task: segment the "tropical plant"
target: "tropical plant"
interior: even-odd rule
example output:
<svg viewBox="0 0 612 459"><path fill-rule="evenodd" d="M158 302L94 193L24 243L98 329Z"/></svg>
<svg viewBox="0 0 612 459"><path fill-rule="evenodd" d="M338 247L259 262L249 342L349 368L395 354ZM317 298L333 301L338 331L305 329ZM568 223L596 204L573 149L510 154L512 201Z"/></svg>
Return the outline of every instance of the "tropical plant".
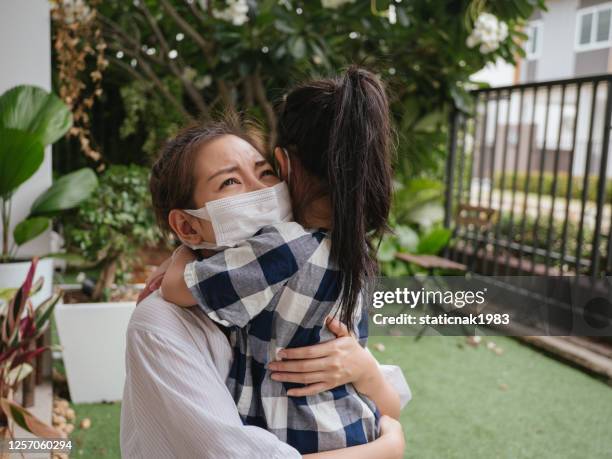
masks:
<svg viewBox="0 0 612 459"><path fill-rule="evenodd" d="M413 274L419 267L409 266L406 262L395 259L395 255L399 252L421 255L436 255L447 245L451 235L450 230L442 226L444 210L442 205L444 186L441 182L429 179L413 179L404 184L396 183L392 209L389 223L393 231L384 236L380 244L377 255L381 266L381 271L383 275L392 277Z"/></svg>
<svg viewBox="0 0 612 459"><path fill-rule="evenodd" d="M80 11L79 16L98 25L109 65L105 72L103 86L123 89L127 84L132 90L121 91L129 128L123 133L138 131L151 152L150 123L159 134L177 125L176 119L205 119L224 107L243 110L260 119L270 130L270 143L274 142L276 120L274 106L285 88L304 78L336 73L350 63L361 63L380 73L388 84L400 137L398 169L406 176L413 176L423 171L439 171L445 155L446 125L451 106L470 111L469 77L487 64L500 58L513 63L517 54L523 54L522 42L526 37L520 29L536 8L544 8L544 0L510 0L497 2L482 0L420 0L399 2L388 0L355 1L339 0L308 1L300 0L158 0L139 0L129 1L110 0L105 2L81 1L56 2L59 8L69 8L69 15L56 15L55 30L63 30L67 18ZM168 108L160 117L150 118L160 106Z"/></svg>
<svg viewBox="0 0 612 459"><path fill-rule="evenodd" d="M33 366L29 363L49 347L37 347L36 341L45 331L54 308L58 301L60 296L56 294L34 309L30 297L42 287L42 278L37 282L33 282L38 259L34 259L23 284L7 301L0 299L0 428L12 435L9 419L25 430L43 438L59 438L63 436L59 431L41 421L13 400L12 396L18 385L22 381L33 371ZM8 294L5 289L3 295Z"/></svg>
<svg viewBox="0 0 612 459"><path fill-rule="evenodd" d="M145 168L134 165L126 166L115 165L110 167L102 174L98 192L82 203L76 211L65 215L62 220L64 227L64 236L68 254L77 254L84 258L91 266L100 266L101 272L92 296L97 301L104 297L116 280L125 280L131 267L136 261L137 250L143 247L158 245L162 240L162 235L156 224L150 201L150 195L148 187L148 177L149 171Z"/></svg>
<svg viewBox="0 0 612 459"><path fill-rule="evenodd" d="M54 143L71 127L72 117L66 105L53 94L34 86L22 85L9 90L0 96L0 201L2 205L2 248L0 254L0 262L7 262L14 258L18 247L40 235L49 227L50 218L61 212L75 207L93 191L97 184L96 174L89 169L82 169L62 177L35 200L27 217L15 226L13 232L14 245L10 245L9 240L11 221L12 197L19 187L37 171L43 162L45 146Z"/></svg>

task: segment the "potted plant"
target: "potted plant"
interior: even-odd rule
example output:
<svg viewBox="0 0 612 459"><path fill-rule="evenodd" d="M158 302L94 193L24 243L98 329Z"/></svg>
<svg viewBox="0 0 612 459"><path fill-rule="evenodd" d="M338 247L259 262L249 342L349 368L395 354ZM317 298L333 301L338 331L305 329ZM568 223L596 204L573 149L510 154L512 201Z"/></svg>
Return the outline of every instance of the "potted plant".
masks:
<svg viewBox="0 0 612 459"><path fill-rule="evenodd" d="M44 302L34 309L31 299L33 293L40 289L42 280L34 283L34 276L38 262L35 258L30 264L25 280L19 289L15 289L9 296L5 289L0 296L0 438L6 439L13 436L13 423L38 437L47 438L58 438L65 437L62 433L33 416L30 412L14 401L13 396L18 386L33 370L31 363L38 355L45 351L48 347L37 347L36 342L48 326L50 317L55 306L59 299L59 295L55 295Z"/></svg>
<svg viewBox="0 0 612 459"><path fill-rule="evenodd" d="M130 283L133 278L132 273L139 263L139 249L146 248L152 252L162 240L162 235L155 223L148 187L148 169L136 165L124 166L115 165L110 167L101 175L98 192L81 204L78 209L62 217L63 233L68 254L79 254L90 267L88 276L98 277L94 280L86 279L80 291L67 292L63 303L58 306L55 314L57 327L63 350L63 357L71 398L75 403L119 400L122 396L124 373L125 332L140 288Z"/></svg>
<svg viewBox="0 0 612 459"><path fill-rule="evenodd" d="M48 229L52 218L61 212L75 207L92 193L97 185L96 174L90 169L82 169L67 175L57 180L42 194L35 199L26 218L16 223L11 217L15 192L40 168L44 158L45 147L52 144L65 134L72 125L72 116L68 107L55 95L35 86L22 85L13 88L0 95L0 192L2 241L0 248L0 288L17 288L28 271L29 262L18 258L18 248L40 235ZM44 287L33 299L35 306L51 295L52 287L53 264L51 259L44 259L38 264L45 280ZM11 229L13 238L12 244L10 239Z"/></svg>

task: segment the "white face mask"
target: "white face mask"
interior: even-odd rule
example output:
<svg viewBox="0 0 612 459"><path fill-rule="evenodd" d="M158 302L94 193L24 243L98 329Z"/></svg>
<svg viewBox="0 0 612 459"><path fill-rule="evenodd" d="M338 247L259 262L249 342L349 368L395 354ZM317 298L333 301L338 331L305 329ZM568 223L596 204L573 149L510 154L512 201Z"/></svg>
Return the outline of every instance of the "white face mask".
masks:
<svg viewBox="0 0 612 459"><path fill-rule="evenodd" d="M292 220L291 201L287 185L282 182L277 185L260 190L207 202L204 207L194 210L185 209L184 212L201 219L210 221L213 227L216 243L204 242L196 245L184 243L192 249L200 249L221 250L225 248L232 247L249 238L259 231L262 227Z"/></svg>

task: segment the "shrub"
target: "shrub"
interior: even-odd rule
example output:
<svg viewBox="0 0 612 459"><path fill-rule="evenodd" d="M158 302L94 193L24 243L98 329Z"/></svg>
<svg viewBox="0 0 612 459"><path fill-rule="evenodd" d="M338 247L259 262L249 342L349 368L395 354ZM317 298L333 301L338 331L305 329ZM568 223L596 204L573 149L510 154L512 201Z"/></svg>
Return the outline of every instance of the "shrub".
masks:
<svg viewBox="0 0 612 459"><path fill-rule="evenodd" d="M558 197L566 197L570 181L568 173L558 173L555 194ZM571 179L571 193L570 197L573 199L582 199L583 188L584 180L584 176L573 176ZM512 190L514 177L513 173L508 173L504 174L498 173L495 177L495 188L501 188L502 182L502 178L504 179L503 188L507 190ZM599 184L598 176L590 176L587 180L587 200L596 201L597 191ZM542 175L542 193L548 195L553 195L554 174L550 172L544 172ZM536 171L530 174L527 191L531 193L538 193L540 184L540 173ZM523 172L516 175L516 187L517 191L523 192L527 183L527 174ZM604 200L607 202L612 202L612 179L607 179L605 185Z"/></svg>
<svg viewBox="0 0 612 459"><path fill-rule="evenodd" d="M101 267L101 274L98 280L93 297L98 300L112 286L116 279L127 280L127 270L133 266L139 248L158 245L162 240L162 235L156 224L150 201L148 186L148 169L133 165L127 166L115 166L110 167L101 177L98 190L79 207L78 211L64 218L64 235L68 252L80 254L85 260Z"/></svg>

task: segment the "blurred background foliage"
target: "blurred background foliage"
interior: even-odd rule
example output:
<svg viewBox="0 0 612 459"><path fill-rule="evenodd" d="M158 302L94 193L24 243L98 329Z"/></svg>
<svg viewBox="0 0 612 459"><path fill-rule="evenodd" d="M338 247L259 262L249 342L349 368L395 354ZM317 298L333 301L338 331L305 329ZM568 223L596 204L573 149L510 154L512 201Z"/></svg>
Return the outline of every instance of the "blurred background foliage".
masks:
<svg viewBox="0 0 612 459"><path fill-rule="evenodd" d="M497 1L475 0L311 0L131 0L74 0L58 4L54 15L55 59L64 62L68 53L81 54L82 70L55 76L59 92L74 79L90 82L68 101L75 106L94 95L87 118L81 124L90 137L87 145L100 155L82 155L82 143L75 136L66 138L56 149L55 171L64 172L89 164L101 170L113 163L149 165L161 143L189 121L207 119L228 106L260 121L269 136L268 145L275 143L275 105L292 85L304 79L335 74L351 63L359 63L379 73L387 85L397 132L396 176L398 185L392 225L398 231L386 244L419 250L411 231L422 238L440 225L443 172L447 148L447 125L452 109L471 111L470 76L487 64L501 58L512 63L522 53L522 26L536 8L544 8L544 0L513 0Z"/></svg>

